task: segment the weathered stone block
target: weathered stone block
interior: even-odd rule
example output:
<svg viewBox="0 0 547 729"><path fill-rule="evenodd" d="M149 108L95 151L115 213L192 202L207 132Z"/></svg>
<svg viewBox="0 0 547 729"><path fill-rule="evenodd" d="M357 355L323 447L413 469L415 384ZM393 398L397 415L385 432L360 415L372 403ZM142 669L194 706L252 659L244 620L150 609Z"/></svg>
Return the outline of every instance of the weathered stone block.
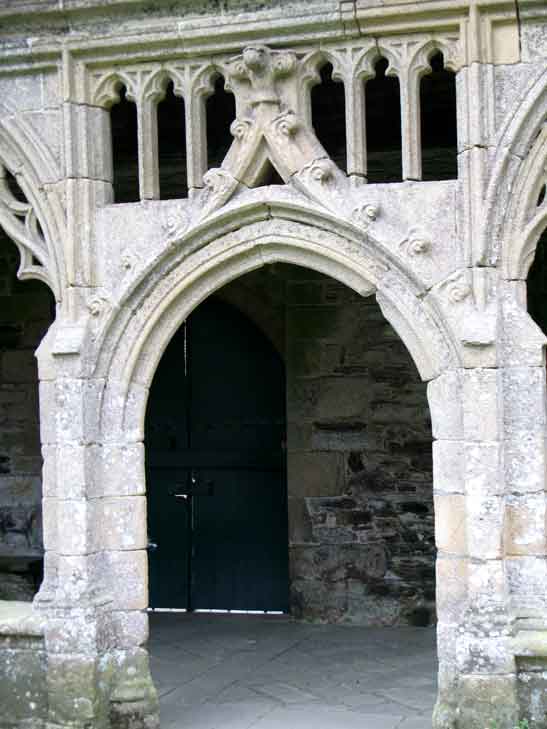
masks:
<svg viewBox="0 0 547 729"><path fill-rule="evenodd" d="M464 446L465 468L465 491L468 496L476 495L481 496L500 496L504 494L503 464L503 446L497 442L466 442Z"/></svg>
<svg viewBox="0 0 547 729"><path fill-rule="evenodd" d="M522 716L529 721L531 727L536 726L540 727L544 724L547 713L547 655L532 657L517 657L517 693Z"/></svg>
<svg viewBox="0 0 547 729"><path fill-rule="evenodd" d="M294 377L307 376L316 376L321 373L322 353L322 346L317 340L298 340L291 343L288 355L288 365Z"/></svg>
<svg viewBox="0 0 547 729"><path fill-rule="evenodd" d="M547 593L545 589L547 582L547 559L543 556L520 556L508 557L505 561L505 569L511 604L516 611L520 611L524 614L528 611L544 612L547 606Z"/></svg>
<svg viewBox="0 0 547 729"><path fill-rule="evenodd" d="M465 447L463 441L458 441L440 440L433 443L433 480L435 493L452 494L463 494L465 490Z"/></svg>
<svg viewBox="0 0 547 729"><path fill-rule="evenodd" d="M12 648L6 647L0 638L0 647L2 658L0 665L0 704L2 711L0 722L9 718L14 726L25 725L24 722L37 724L46 719L47 707L46 674L46 659L42 640L35 639L18 648L18 640L13 641Z"/></svg>
<svg viewBox="0 0 547 729"><path fill-rule="evenodd" d="M543 434L532 434L520 433L518 437L507 438L504 443L504 478L507 492L514 493L531 494L545 490L547 482L547 442Z"/></svg>
<svg viewBox="0 0 547 729"><path fill-rule="evenodd" d="M142 549L134 551L111 551L105 553L105 561L108 566L107 587L112 595L114 604L117 609L140 610L148 606L148 564L146 551Z"/></svg>
<svg viewBox="0 0 547 729"><path fill-rule="evenodd" d="M288 502L288 518L289 540L289 545L305 543L309 543L314 541L310 517L305 498L293 497L289 497Z"/></svg>
<svg viewBox="0 0 547 729"><path fill-rule="evenodd" d="M335 496L340 494L344 485L343 458L340 453L308 452L289 452L287 464L290 494L295 497L322 496Z"/></svg>
<svg viewBox="0 0 547 729"><path fill-rule="evenodd" d="M502 326L500 347L502 364L507 367L536 366L544 366L545 360L545 347L546 339L545 335L527 312L526 299L526 281L502 281L499 288L501 300L503 321Z"/></svg>
<svg viewBox="0 0 547 729"><path fill-rule="evenodd" d="M497 611L505 604L506 596L506 580L503 561L498 559L481 561L477 560L470 560L468 564L468 593L470 605L476 610Z"/></svg>
<svg viewBox="0 0 547 729"><path fill-rule="evenodd" d="M134 550L147 549L146 500L145 496L122 496L118 498L114 497L95 499L91 500L98 513L93 522L99 526L94 533L94 549L115 550Z"/></svg>
<svg viewBox="0 0 547 729"><path fill-rule="evenodd" d="M467 594L468 563L466 559L440 556L436 560L436 581L437 589L436 600L437 612L439 619L447 623L458 623L466 604Z"/></svg>
<svg viewBox="0 0 547 729"><path fill-rule="evenodd" d="M457 440L463 438L463 412L461 406L463 399L463 372L458 370L449 370L427 384L427 394L431 415L433 437L442 440L446 439Z"/></svg>
<svg viewBox="0 0 547 729"><path fill-rule="evenodd" d="M505 506L503 497L470 491L466 496L466 519L467 549L470 557L480 559L497 559L502 557L504 546L503 542L504 532Z"/></svg>
<svg viewBox="0 0 547 729"><path fill-rule="evenodd" d="M460 555L466 554L466 498L460 494L436 494L434 498L435 508L435 530L437 547L442 552Z"/></svg>
<svg viewBox="0 0 547 729"><path fill-rule="evenodd" d="M95 465L95 474L100 473L100 478L95 478L92 483L90 494L95 497L106 496L135 496L144 494L146 490L145 479L145 454L144 443L119 444L104 444L95 454L96 458Z"/></svg>
<svg viewBox="0 0 547 729"><path fill-rule="evenodd" d="M144 646L148 640L149 636L149 625L148 614L144 611L130 610L115 610L110 613L110 618L114 647L121 649L130 648L137 646Z"/></svg>
<svg viewBox="0 0 547 729"><path fill-rule="evenodd" d="M461 725L473 729L483 729L490 724L498 725L502 727L512 727L517 725L519 714L516 692L516 675L465 675L461 676L458 689L459 697L459 714Z"/></svg>
<svg viewBox="0 0 547 729"><path fill-rule="evenodd" d="M81 654L49 654L48 659L47 681L49 704L49 711L48 718L51 722L63 725L78 724L99 724L105 720L106 704L105 696L101 694L104 689L100 684L100 673L96 656L88 656Z"/></svg>
<svg viewBox="0 0 547 729"><path fill-rule="evenodd" d="M470 370L466 370L463 376L463 416L465 439L469 441L493 441L501 438L501 401L500 382L497 369L488 369L478 368Z"/></svg>
<svg viewBox="0 0 547 729"><path fill-rule="evenodd" d="M546 496L544 492L529 494L510 494L507 498L506 515L504 535L505 552L509 555L532 555L545 554L547 549L546 539L547 529L547 505Z"/></svg>
<svg viewBox="0 0 547 729"><path fill-rule="evenodd" d="M545 369L541 367L510 367L502 369L502 379L504 391L503 422L505 432L510 436L516 436L533 433L540 435L544 434L547 422L547 399Z"/></svg>

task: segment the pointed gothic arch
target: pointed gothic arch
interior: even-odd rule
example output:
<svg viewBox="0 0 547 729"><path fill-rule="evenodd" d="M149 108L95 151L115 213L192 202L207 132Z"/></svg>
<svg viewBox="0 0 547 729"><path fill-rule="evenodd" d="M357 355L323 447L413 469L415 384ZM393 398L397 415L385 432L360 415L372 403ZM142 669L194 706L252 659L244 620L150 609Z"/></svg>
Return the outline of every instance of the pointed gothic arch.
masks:
<svg viewBox="0 0 547 729"><path fill-rule="evenodd" d="M7 117L0 118L0 225L18 248L21 262L18 274L19 278L35 278L47 284L53 292L57 301L61 301L66 274L64 267L65 216L57 191L51 188L59 178L57 166L48 150L36 140L36 136L24 120ZM16 199L6 182L6 171L13 176L26 201Z"/></svg>

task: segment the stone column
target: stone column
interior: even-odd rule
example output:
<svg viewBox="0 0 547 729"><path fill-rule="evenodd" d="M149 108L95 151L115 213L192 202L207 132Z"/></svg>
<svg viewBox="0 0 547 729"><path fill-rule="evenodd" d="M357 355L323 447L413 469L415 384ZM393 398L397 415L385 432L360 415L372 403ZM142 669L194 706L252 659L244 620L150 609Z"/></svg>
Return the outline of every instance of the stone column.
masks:
<svg viewBox="0 0 547 729"><path fill-rule="evenodd" d="M468 582L468 602L461 621L457 652L460 675L459 688L459 713L462 726L479 729L496 722L501 727L509 729L516 725L519 715L516 685L516 670L511 637L511 619L505 581L504 548L504 527L506 516L506 498L503 468L503 402L504 398L502 370L495 367L478 367L464 371L463 398L465 449L465 479L467 547L469 561Z"/></svg>
<svg viewBox="0 0 547 729"><path fill-rule="evenodd" d="M457 657L457 641L461 617L467 603L467 585L468 565L466 531L465 482L463 470L465 445L463 431L462 370L455 370L444 373L428 384L428 398L431 412L433 441L433 474L435 513L435 533L438 552L436 567L437 644L438 648L438 697L435 709L433 724L436 729L452 729L455 725L458 705L457 696L459 672Z"/></svg>
<svg viewBox="0 0 547 729"><path fill-rule="evenodd" d="M51 728L92 726L100 729L108 727L108 698L112 669L102 658L109 648L108 599L102 587L101 559L94 522L93 505L88 496L97 437L97 415L101 384L85 376L80 353L81 332L74 328L63 328L59 320L52 327L38 350L40 389L41 439L44 459L43 492L44 543L45 551L44 580L34 605L45 617L45 643L47 659L48 724Z"/></svg>
<svg viewBox="0 0 547 729"><path fill-rule="evenodd" d="M515 663L511 634L511 618L505 580L504 549L504 528L506 517L506 502L502 460L503 438L503 376L498 368L477 367L446 372L428 386L434 429L434 474L437 542L438 548L437 581L439 679L439 695L434 716L435 729L483 729L495 722L502 729L513 729L519 717Z"/></svg>
<svg viewBox="0 0 547 729"><path fill-rule="evenodd" d="M101 415L101 459L97 467L100 478L93 492L100 515L103 555L108 568L109 592L111 599L110 622L113 654L116 662L116 674L111 697L111 725L113 729L159 729L158 702L156 691L152 682L145 645L148 639L148 582L147 533L144 458L144 415L148 391L143 385L109 380L105 385Z"/></svg>
<svg viewBox="0 0 547 729"><path fill-rule="evenodd" d="M531 727L547 727L547 508L546 485L547 461L547 404L545 358L545 336L526 312L526 283L522 279L501 282L501 307L503 327L501 345L504 367L502 371L504 399L503 409L505 486L507 503L504 534L505 564L508 598L513 621L513 651L516 660L517 686L521 716L529 720Z"/></svg>
<svg viewBox="0 0 547 729"><path fill-rule="evenodd" d="M147 616L143 611L147 601L144 495L136 496L133 491L143 493L143 478L135 486L131 476L135 461L142 465L142 453L130 453L112 438L104 442L101 426L106 382L93 376L85 339L85 328L64 324L58 319L39 348L41 431L44 459L44 518L45 578L34 605L45 617L45 644L47 657L48 729L92 727L98 729L114 727L158 727L156 696L150 678L146 653L142 647L147 638Z"/></svg>

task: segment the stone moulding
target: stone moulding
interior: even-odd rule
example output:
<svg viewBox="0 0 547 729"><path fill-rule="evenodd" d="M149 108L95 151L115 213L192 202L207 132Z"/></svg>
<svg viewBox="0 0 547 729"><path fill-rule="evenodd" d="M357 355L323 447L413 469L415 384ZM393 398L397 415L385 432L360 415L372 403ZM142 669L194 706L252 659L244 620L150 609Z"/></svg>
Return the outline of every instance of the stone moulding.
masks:
<svg viewBox="0 0 547 729"><path fill-rule="evenodd" d="M21 259L18 275L21 279L36 278L46 283L52 290L58 302L62 299L65 279L64 262L65 258L64 243L65 217L63 209L55 191L45 192L46 184L57 181L57 172L46 151L39 148L29 135L22 121L8 123L0 118L0 224L18 247ZM26 201L18 200L8 185L6 175L8 171L13 175L20 189L24 193Z"/></svg>
<svg viewBox="0 0 547 729"><path fill-rule="evenodd" d="M435 310L419 298L419 289L397 260L385 248L360 234L344 220L310 211L299 221L298 211L277 206L269 209L262 204L246 210L236 209L185 234L182 239L163 247L164 253L140 274L138 279L118 302L100 337L96 376L107 379L113 371L118 381L127 384L136 381L148 386L160 356L173 332L200 300L216 289L247 271L273 261L283 261L305 266L335 277L365 296L377 289L387 310L387 301L391 302L390 319L417 360L423 379L429 379L448 366L458 366L457 347ZM262 208L263 222L256 221L255 210ZM230 222L234 232L225 231ZM140 352L147 351L147 356L142 360ZM168 327L157 341L164 326Z"/></svg>
<svg viewBox="0 0 547 729"><path fill-rule="evenodd" d="M527 265L520 260L524 250L530 247L526 239L517 244L514 239L522 236L523 227L527 225L536 207L541 180L545 180L545 145L546 133L544 129L547 104L547 69L538 76L524 98L515 103L514 110L508 117L500 133L489 181L485 194L485 211L480 244L482 260L489 265L496 265L501 260L503 275L508 278L520 278Z"/></svg>

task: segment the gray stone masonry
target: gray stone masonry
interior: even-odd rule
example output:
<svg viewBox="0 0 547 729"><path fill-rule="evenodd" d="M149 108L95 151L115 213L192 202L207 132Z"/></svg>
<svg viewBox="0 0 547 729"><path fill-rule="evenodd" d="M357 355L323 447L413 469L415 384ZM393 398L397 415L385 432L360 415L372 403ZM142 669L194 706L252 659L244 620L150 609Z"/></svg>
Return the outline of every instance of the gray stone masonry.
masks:
<svg viewBox="0 0 547 729"><path fill-rule="evenodd" d="M159 729L158 699L148 661L148 581L144 423L148 391L163 352L180 325L205 298L252 271L286 263L330 277L302 319L297 297L288 306L286 338L274 330L272 340L284 343L297 412L289 412L292 488L301 490L291 550L302 549L292 590L313 600L320 619L370 619L360 598L382 584L388 593L365 602L396 623L432 617L431 537L430 474L425 387L431 420L438 664L438 692L433 717L434 729L512 729L524 718L536 729L547 728L547 555L545 335L528 313L526 281L547 221L547 9L543 0L329 0L280 2L156 0L11 0L0 4L0 226L19 251L18 284L6 298L5 265L1 271L2 324L23 328L21 340L1 349L0 438L0 481L3 520L0 547L40 546L38 453L34 372L30 354L37 342L44 578L31 606L3 605L11 617L1 627L0 662L9 709L0 715L0 729ZM185 142L183 198L163 199L164 124L158 125L158 104L184 98L184 128L170 135ZM366 105L384 70L400 89L392 111L374 115ZM219 106L215 138L206 109L221 76L235 104L230 118ZM312 90L321 82L343 90L343 111L322 100L323 123L313 116ZM333 493L315 493L315 477L298 482L294 459L312 460ZM401 143L387 145L388 180L376 183L381 149L372 142L384 127ZM130 160L134 202L116 203L117 182ZM326 596L320 578L334 551L337 565ZM340 286L355 293L346 308L331 300ZM55 302L54 323L46 298L28 278L48 286ZM344 553L368 545L362 563ZM446 151L437 175L429 162ZM405 558L401 535L414 544Z"/></svg>

